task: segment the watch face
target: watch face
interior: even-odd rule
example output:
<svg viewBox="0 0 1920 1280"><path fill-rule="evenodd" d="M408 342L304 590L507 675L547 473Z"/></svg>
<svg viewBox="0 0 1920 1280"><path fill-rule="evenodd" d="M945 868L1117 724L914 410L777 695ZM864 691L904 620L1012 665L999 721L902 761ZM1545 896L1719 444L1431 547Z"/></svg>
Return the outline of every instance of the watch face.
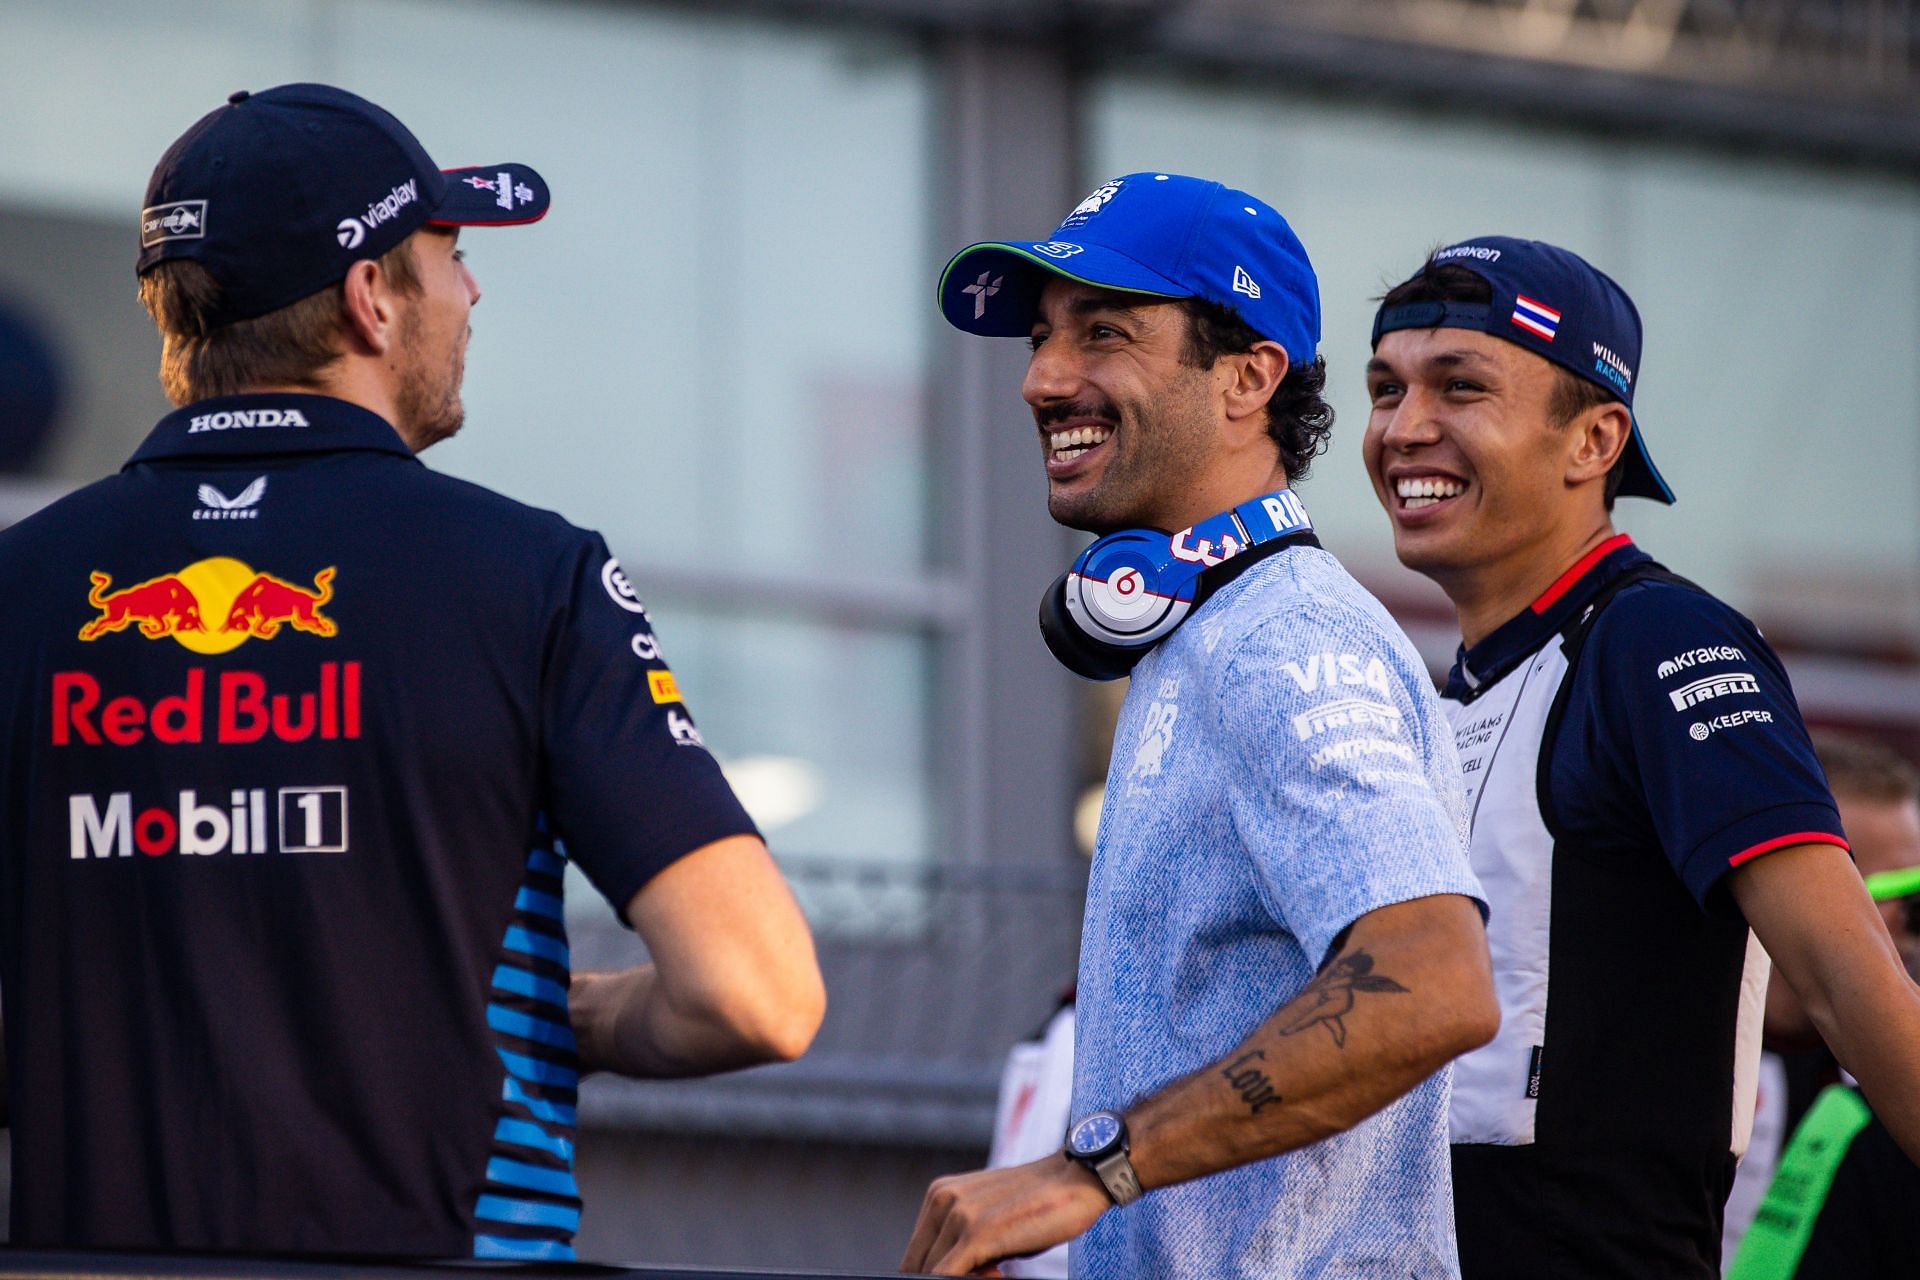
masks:
<svg viewBox="0 0 1920 1280"><path fill-rule="evenodd" d="M1109 1112L1095 1112L1075 1125L1069 1136L1068 1145L1076 1155L1089 1156L1110 1146L1119 1138L1122 1126L1118 1117Z"/></svg>

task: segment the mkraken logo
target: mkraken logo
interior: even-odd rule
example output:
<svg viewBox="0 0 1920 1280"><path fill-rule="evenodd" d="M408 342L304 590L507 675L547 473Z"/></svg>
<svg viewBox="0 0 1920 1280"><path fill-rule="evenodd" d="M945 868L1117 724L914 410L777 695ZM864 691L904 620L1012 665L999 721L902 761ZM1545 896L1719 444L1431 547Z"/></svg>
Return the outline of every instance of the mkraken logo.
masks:
<svg viewBox="0 0 1920 1280"><path fill-rule="evenodd" d="M86 642L135 626L146 639L169 637L198 654L226 653L253 637L270 640L285 627L326 638L337 634L337 624L320 611L331 599L335 566L316 572L311 590L262 572L230 557L212 557L164 575L115 591L109 573L91 572L88 601L100 614L80 629L79 638Z"/></svg>

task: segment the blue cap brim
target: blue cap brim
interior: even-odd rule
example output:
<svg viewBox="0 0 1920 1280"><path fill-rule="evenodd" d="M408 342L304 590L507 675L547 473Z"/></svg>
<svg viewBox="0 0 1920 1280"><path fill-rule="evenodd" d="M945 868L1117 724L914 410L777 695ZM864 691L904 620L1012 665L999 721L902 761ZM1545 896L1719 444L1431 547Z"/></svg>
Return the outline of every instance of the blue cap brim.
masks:
<svg viewBox="0 0 1920 1280"><path fill-rule="evenodd" d="M1049 278L1062 278L1100 288L1164 298L1190 297L1190 292L1118 252L1096 245L1073 245L1070 253L1060 257L1061 241L980 242L957 252L942 272L937 293L943 316L957 329L983 336L1029 336L1042 292Z"/></svg>
<svg viewBox="0 0 1920 1280"><path fill-rule="evenodd" d="M1618 495L1640 497L1671 505L1676 501L1674 493L1655 466L1645 442L1643 433L1636 417L1632 417L1633 426L1627 447L1628 451Z"/></svg>

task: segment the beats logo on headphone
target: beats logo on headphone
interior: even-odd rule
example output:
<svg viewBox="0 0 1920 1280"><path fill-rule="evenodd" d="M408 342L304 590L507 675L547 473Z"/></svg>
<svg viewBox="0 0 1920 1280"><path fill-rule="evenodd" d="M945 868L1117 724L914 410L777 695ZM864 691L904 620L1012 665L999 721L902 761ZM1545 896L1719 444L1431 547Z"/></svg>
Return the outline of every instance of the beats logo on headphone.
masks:
<svg viewBox="0 0 1920 1280"><path fill-rule="evenodd" d="M1070 670L1089 679L1110 680L1124 676L1153 646L1177 629L1195 607L1253 563L1290 545L1319 546L1304 506L1291 490L1283 489L1255 499L1174 534L1148 529L1121 530L1095 540L1048 590L1040 605L1040 627L1048 649Z"/></svg>

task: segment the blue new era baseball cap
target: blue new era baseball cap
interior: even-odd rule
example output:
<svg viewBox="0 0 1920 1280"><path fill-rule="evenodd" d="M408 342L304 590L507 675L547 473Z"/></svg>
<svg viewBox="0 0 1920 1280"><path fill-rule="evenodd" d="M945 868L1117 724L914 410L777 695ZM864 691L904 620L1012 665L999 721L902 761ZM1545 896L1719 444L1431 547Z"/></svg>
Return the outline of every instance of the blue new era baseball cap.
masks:
<svg viewBox="0 0 1920 1280"><path fill-rule="evenodd" d="M956 328L986 336L1028 336L1046 281L1057 276L1098 287L1171 299L1195 297L1232 308L1256 333L1281 345L1296 365L1313 360L1321 332L1318 282L1303 246L1280 213L1255 197L1217 182L1173 174L1145 172L1125 175L1102 184L1071 211L1045 241L984 241L961 250L946 266L937 291L944 316Z"/></svg>
<svg viewBox="0 0 1920 1280"><path fill-rule="evenodd" d="M1371 341L1376 350L1383 334L1400 329L1449 327L1480 331L1519 345L1603 388L1631 410L1642 349L1642 323L1633 302L1616 282L1571 251L1538 241L1486 235L1437 249L1426 266L1457 265L1483 278L1492 290L1489 305L1451 301L1422 301L1378 309ZM1672 504L1675 496L1655 466L1635 416L1627 447L1619 493Z"/></svg>
<svg viewBox="0 0 1920 1280"><path fill-rule="evenodd" d="M141 219L139 274L168 259L199 260L223 290L219 324L264 315L341 280L355 261L382 256L423 226L515 225L537 221L548 212L550 197L545 181L526 165L508 163L441 171L406 127L384 109L347 91L321 84L289 84L255 93L241 91L187 130L163 155L150 180Z"/></svg>

